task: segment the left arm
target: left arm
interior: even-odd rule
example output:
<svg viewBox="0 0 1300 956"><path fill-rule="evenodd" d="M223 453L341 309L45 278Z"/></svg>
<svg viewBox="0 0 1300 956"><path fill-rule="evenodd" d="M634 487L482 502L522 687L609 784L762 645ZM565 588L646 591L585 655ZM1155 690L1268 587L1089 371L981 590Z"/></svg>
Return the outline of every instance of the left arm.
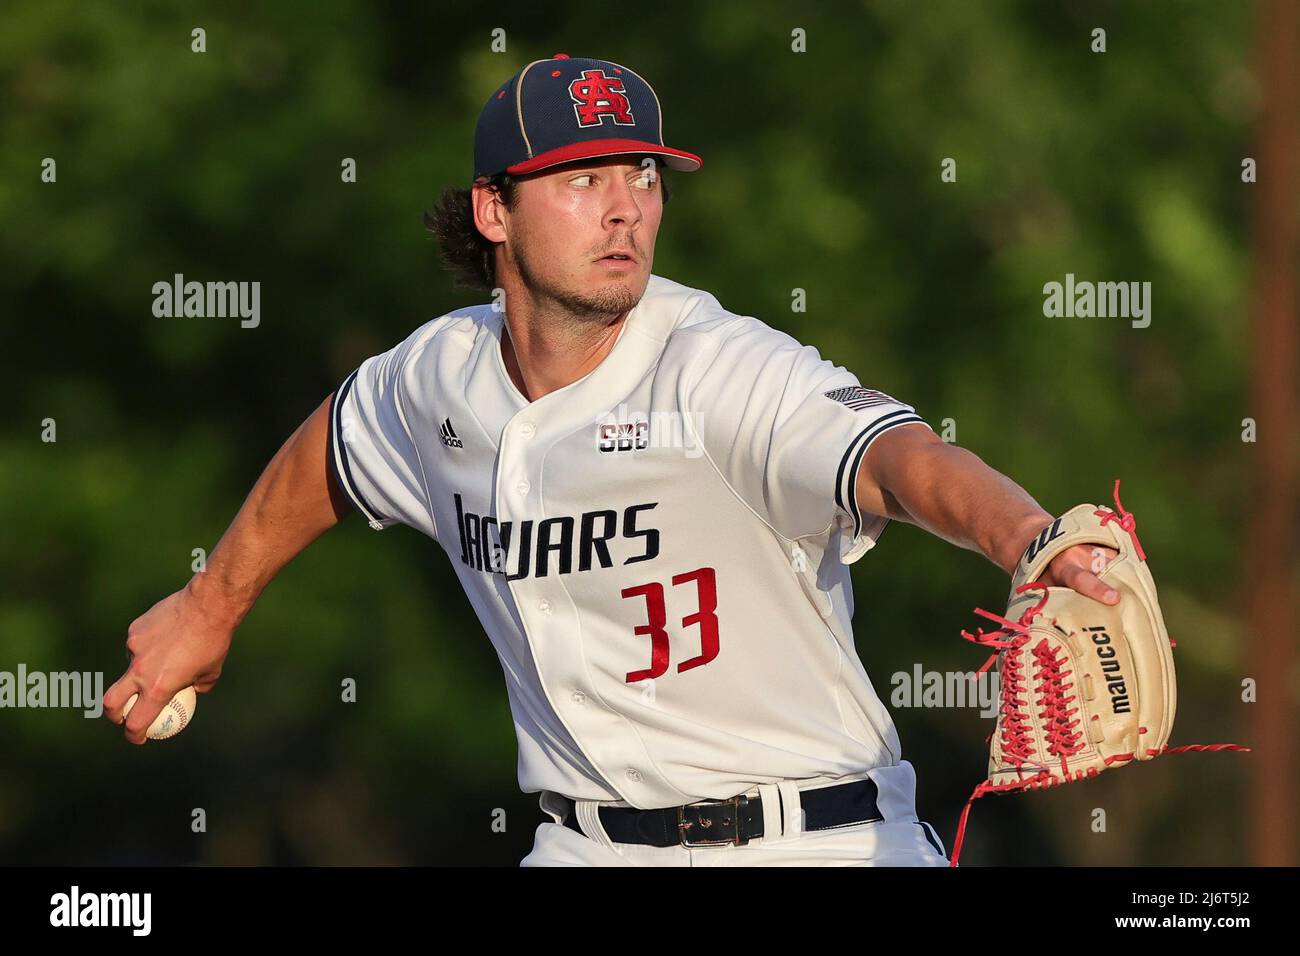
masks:
<svg viewBox="0 0 1300 956"><path fill-rule="evenodd" d="M862 460L855 482L859 509L916 525L957 546L980 553L1010 575L1033 537L1055 520L1023 488L967 450L944 442L925 424L912 424L893 428L876 438ZM1103 551L1106 563L1118 554L1112 549L1079 544L1058 556L1039 579L1050 585L1068 587L1106 604L1116 604L1119 596L1094 574L1106 566L1094 552Z"/></svg>

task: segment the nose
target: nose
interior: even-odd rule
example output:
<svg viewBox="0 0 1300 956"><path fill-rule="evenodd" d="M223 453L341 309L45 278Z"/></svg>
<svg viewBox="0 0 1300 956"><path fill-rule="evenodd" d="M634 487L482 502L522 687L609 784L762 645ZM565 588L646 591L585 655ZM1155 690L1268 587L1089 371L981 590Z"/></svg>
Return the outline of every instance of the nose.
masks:
<svg viewBox="0 0 1300 956"><path fill-rule="evenodd" d="M625 181L615 181L611 187L611 193L604 221L607 226L612 225L623 224L634 227L642 220L642 214L637 196L631 184Z"/></svg>

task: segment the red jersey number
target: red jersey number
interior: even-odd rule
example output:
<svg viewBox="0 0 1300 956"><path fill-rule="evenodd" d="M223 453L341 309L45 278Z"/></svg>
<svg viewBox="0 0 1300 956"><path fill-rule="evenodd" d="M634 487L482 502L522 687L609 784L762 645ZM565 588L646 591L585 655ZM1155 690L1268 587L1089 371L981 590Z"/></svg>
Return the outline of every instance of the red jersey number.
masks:
<svg viewBox="0 0 1300 956"><path fill-rule="evenodd" d="M672 583L675 587L692 583L696 585L698 610L682 618L681 625L682 629L695 625L699 627L700 653L676 665L679 673L704 665L716 658L719 652L719 630L716 612L717 606L715 568L701 568L673 576ZM634 634L650 636L651 661L648 668L627 673L625 680L629 683L658 677L667 672L670 659L670 641L666 628L667 616L663 585L658 581L623 589L622 598L645 597L648 623L636 626Z"/></svg>

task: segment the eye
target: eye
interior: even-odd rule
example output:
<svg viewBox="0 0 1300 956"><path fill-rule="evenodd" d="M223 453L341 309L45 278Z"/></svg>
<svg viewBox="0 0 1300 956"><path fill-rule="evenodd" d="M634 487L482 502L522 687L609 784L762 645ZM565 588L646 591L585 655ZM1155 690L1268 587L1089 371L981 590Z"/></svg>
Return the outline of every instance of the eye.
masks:
<svg viewBox="0 0 1300 956"><path fill-rule="evenodd" d="M593 179L592 174L580 174L580 175L573 177L570 181L571 184L576 184L578 180L583 180L581 179L589 180Z"/></svg>
<svg viewBox="0 0 1300 956"><path fill-rule="evenodd" d="M658 181L658 175L653 171L648 170L637 178L636 183L639 189L650 190L654 188Z"/></svg>

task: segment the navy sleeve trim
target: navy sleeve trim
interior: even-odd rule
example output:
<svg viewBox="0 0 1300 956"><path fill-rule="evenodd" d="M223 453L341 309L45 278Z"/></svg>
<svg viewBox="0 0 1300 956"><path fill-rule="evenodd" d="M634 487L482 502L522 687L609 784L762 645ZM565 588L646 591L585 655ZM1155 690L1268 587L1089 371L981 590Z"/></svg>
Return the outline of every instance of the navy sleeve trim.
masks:
<svg viewBox="0 0 1300 956"><path fill-rule="evenodd" d="M345 441L342 436L342 406L356 379L357 371L353 371L336 392L332 400L330 412L331 425L330 430L330 461L332 473L339 485L367 519L372 528L383 528L377 512L369 506L357 488L351 473L351 468Z"/></svg>
<svg viewBox="0 0 1300 956"><path fill-rule="evenodd" d="M852 539L856 539L861 532L862 518L856 499L856 479L861 461L872 442L882 434L892 428L911 423L926 423L910 409L902 409L883 416L862 430L850 443L841 460L837 474L835 503L853 518L854 525Z"/></svg>

